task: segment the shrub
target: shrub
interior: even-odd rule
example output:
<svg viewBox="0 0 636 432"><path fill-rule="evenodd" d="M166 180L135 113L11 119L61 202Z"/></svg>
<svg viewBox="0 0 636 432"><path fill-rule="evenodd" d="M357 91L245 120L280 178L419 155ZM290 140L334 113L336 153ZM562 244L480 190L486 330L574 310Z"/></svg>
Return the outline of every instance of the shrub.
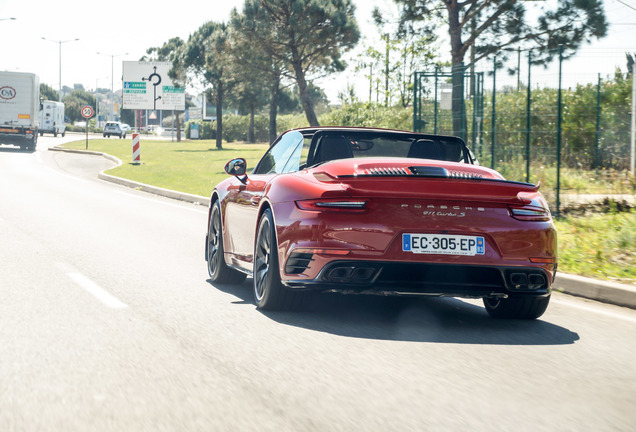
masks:
<svg viewBox="0 0 636 432"><path fill-rule="evenodd" d="M214 128L215 124L209 121L195 120L189 120L185 126L186 138L191 140L191 125L195 124L199 125L199 139L216 139L216 129Z"/></svg>
<svg viewBox="0 0 636 432"><path fill-rule="evenodd" d="M400 106L392 107L386 107L382 105L357 102L350 104L345 104L321 116L320 121L322 125L387 128L390 129L411 130L413 112L411 107L404 108Z"/></svg>

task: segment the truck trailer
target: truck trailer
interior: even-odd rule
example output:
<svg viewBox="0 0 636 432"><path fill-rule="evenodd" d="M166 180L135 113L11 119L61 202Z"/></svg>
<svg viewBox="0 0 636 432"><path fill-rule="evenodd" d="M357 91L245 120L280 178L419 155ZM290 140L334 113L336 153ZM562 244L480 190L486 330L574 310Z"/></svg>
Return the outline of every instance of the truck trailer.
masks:
<svg viewBox="0 0 636 432"><path fill-rule="evenodd" d="M39 127L39 114L42 108L42 103L40 97L40 84L39 77L32 73L0 72L0 144L18 145L22 150L35 150L36 146Z"/></svg>
<svg viewBox="0 0 636 432"><path fill-rule="evenodd" d="M39 125L39 135L41 136L45 133L52 133L56 138L58 134L65 135L65 129L66 125L64 120L65 114L65 108L64 103L61 102L45 100L43 103L43 108L40 112Z"/></svg>

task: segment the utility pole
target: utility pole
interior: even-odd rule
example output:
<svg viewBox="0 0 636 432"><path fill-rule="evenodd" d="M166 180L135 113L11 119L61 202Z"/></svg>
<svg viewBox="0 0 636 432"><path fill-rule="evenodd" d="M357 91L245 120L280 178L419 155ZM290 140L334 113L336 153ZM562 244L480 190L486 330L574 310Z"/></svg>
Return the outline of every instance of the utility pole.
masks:
<svg viewBox="0 0 636 432"><path fill-rule="evenodd" d="M111 58L111 97L109 113L109 120L114 120L114 115L113 110L115 102L114 99L114 58L118 56L123 56L128 55L128 53L114 54L109 54L97 52L98 55L103 55Z"/></svg>
<svg viewBox="0 0 636 432"><path fill-rule="evenodd" d="M636 63L633 63L631 68L632 78L632 102L631 125L631 157L630 168L632 176L636 176L635 162L636 144Z"/></svg>
<svg viewBox="0 0 636 432"><path fill-rule="evenodd" d="M369 103L372 103L372 99L373 83L373 65L372 62L369 66Z"/></svg>
<svg viewBox="0 0 636 432"><path fill-rule="evenodd" d="M70 42L77 41L80 39L78 38L67 40L54 40L43 37L41 37L41 39L47 41L57 43L59 44L59 80L58 95L58 99L61 103L62 99L62 86L61 82L62 68L62 44L65 43Z"/></svg>
<svg viewBox="0 0 636 432"><path fill-rule="evenodd" d="M385 106L388 107L389 103L389 64L390 42L390 37L388 33L384 35L386 39L386 46L385 69Z"/></svg>

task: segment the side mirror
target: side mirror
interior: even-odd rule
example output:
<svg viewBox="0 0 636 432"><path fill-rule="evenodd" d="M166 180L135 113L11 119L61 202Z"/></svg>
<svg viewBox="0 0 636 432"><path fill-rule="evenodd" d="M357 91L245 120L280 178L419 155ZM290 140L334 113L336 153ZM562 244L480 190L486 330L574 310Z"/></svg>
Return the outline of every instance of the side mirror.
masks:
<svg viewBox="0 0 636 432"><path fill-rule="evenodd" d="M242 158L238 158L230 161L225 165L225 171L228 175L237 176L235 177L245 176L247 167L246 160ZM243 181L244 179L240 180Z"/></svg>

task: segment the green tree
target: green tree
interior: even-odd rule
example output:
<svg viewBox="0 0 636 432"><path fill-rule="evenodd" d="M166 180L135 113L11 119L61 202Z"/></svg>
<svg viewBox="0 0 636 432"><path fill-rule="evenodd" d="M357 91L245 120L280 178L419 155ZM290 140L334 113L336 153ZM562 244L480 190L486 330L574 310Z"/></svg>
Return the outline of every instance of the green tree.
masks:
<svg viewBox="0 0 636 432"><path fill-rule="evenodd" d="M206 94L216 105L216 147L222 150L223 118L223 106L227 92L231 91L235 83L231 78L230 70L231 66L231 55L228 36L228 26L224 23L218 23L210 21L204 24L194 33L190 37L183 51L182 61L184 66L202 76L211 87L206 90Z"/></svg>
<svg viewBox="0 0 636 432"><path fill-rule="evenodd" d="M59 96L59 92L53 89L48 85L44 83L40 83L40 97L44 100L58 101Z"/></svg>
<svg viewBox="0 0 636 432"><path fill-rule="evenodd" d="M402 9L402 22L422 20L427 21L436 19L447 23L450 40L450 48L453 76L452 105L454 134L462 134L463 117L464 71L464 60L470 49L474 49L473 63L487 56L495 54L502 60L506 57L505 48L513 46L524 48L540 47L533 56L534 64L547 64L558 54L561 46L564 59L573 56L579 47L593 38L605 37L607 30L607 24L603 9L602 0L559 0L548 5L542 4L539 17L534 24L527 19L528 2L517 0L493 0L489 1L477 0L394 0Z"/></svg>
<svg viewBox="0 0 636 432"><path fill-rule="evenodd" d="M256 111L269 103L269 139L272 143L277 138L276 124L278 100L281 88L282 66L281 62L253 43L252 35L256 32L261 33L270 32L270 28L262 23L248 18L234 9L231 14L230 24L232 60L234 79L237 83L234 96L239 111L250 113L248 136L248 142L255 142L255 130L254 122Z"/></svg>
<svg viewBox="0 0 636 432"><path fill-rule="evenodd" d="M133 126L134 128L135 120L135 110L127 109L121 109L120 114L120 119L122 123L125 123Z"/></svg>
<svg viewBox="0 0 636 432"><path fill-rule="evenodd" d="M291 85L281 89L279 100L279 108L283 114L304 113L299 90L296 85ZM329 100L323 89L313 83L309 83L308 92L313 106L318 117L329 110Z"/></svg>
<svg viewBox="0 0 636 432"><path fill-rule="evenodd" d="M65 114L71 123L78 121L84 120L81 114L81 108L85 105L89 105L95 108L95 96L84 90L74 90L62 100L65 105Z"/></svg>
<svg viewBox="0 0 636 432"><path fill-rule="evenodd" d="M250 35L253 41L270 55L284 64L289 78L294 79L299 89L302 105L309 124L315 127L319 124L309 92L309 76L325 74L345 69L341 59L342 53L354 46L359 38L359 32L354 15L355 8L351 0L246 0L244 6L244 14L248 22L254 23ZM269 30L261 32L266 25Z"/></svg>
<svg viewBox="0 0 636 432"><path fill-rule="evenodd" d="M366 46L363 56L356 61L356 71L368 70L367 78L369 82L369 103L372 99L374 85L376 90L376 102L379 102L379 88L384 87L384 105L388 106L394 103L398 103L405 107L411 105L413 93L413 84L412 77L414 72L423 70L434 64L438 49L436 45L437 35L412 22L403 23L391 33L389 29L390 19L385 12L375 7L373 11L373 17L378 33L381 34L384 46L377 46L371 43Z"/></svg>
<svg viewBox="0 0 636 432"><path fill-rule="evenodd" d="M168 61L172 63L172 68L167 72L174 84L180 87L185 87L187 76L187 69L183 61L183 54L185 43L181 38L176 37L171 39L160 47L153 47L146 50L147 55L140 60L145 61ZM177 142L181 142L181 130L180 117L181 111L177 111L175 117L176 136Z"/></svg>

